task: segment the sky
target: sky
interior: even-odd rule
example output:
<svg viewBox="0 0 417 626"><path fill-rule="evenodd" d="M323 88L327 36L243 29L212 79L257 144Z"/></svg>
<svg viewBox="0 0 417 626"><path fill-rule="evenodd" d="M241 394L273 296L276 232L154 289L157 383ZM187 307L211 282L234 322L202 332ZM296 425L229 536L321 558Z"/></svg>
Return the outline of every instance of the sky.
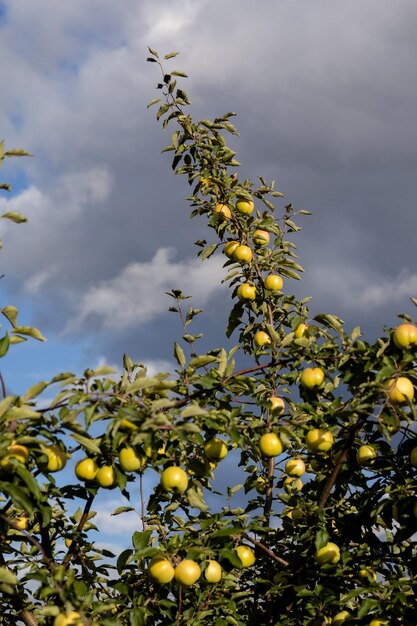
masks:
<svg viewBox="0 0 417 626"><path fill-rule="evenodd" d="M265 0L261 3L244 0L88 0L6 0L0 3L0 77L2 88L0 127L7 146L31 150L34 158L7 161L0 176L14 185L14 194L0 196L0 211L18 210L28 216L29 223L18 226L2 220L0 228L4 245L0 260L2 306L13 303L20 308L20 323L38 326L49 341L43 345L32 341L12 349L0 366L9 392L18 394L33 383L67 370L78 373L106 362L119 368L124 351L148 365L150 372L174 369L173 342L182 336L178 319L167 310L171 303L165 292L177 287L193 297L192 306L205 309L192 328L204 334L207 348L222 346L230 302L225 287L220 285L223 259L217 256L202 264L196 257L194 241L206 236L203 220L189 220L187 180L172 175L170 156L159 153L170 140L146 105L154 96L158 76L155 65L146 63L148 45L164 54L174 50L182 53L170 65L190 75L183 85L193 104L190 112L196 120L234 111L240 138L234 141L242 177L275 179L287 202L314 213L302 219L303 230L295 238L301 263L306 270L301 283L287 285L301 297L312 296L311 311L339 314L350 328L360 325L372 340L383 332L384 325L395 325L397 312L415 313L409 298L417 296L416 248L417 146L417 5L415 0L352 0L343 3L332 0Z"/></svg>

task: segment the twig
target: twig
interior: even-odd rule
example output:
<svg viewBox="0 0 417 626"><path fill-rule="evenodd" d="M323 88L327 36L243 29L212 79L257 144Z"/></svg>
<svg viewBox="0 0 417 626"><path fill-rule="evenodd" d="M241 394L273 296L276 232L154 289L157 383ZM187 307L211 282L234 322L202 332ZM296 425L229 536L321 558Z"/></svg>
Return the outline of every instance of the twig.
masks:
<svg viewBox="0 0 417 626"><path fill-rule="evenodd" d="M287 567L289 566L289 562L282 558L277 555L273 552L266 546L262 543L255 539L245 533L243 536L250 542L257 547L263 551L272 559L284 566Z"/></svg>
<svg viewBox="0 0 417 626"><path fill-rule="evenodd" d="M3 399L6 398L7 394L5 383L2 375L0 371L0 382L3 398Z"/></svg>

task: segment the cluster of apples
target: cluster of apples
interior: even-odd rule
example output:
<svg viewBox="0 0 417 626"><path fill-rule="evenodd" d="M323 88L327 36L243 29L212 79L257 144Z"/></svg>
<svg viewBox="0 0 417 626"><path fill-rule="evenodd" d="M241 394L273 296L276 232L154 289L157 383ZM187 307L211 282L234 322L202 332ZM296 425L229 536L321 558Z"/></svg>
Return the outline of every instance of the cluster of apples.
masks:
<svg viewBox="0 0 417 626"><path fill-rule="evenodd" d="M7 473L13 472L16 467L16 463L26 465L28 464L30 453L29 449L24 445L14 442L12 442L7 448L6 453L0 461L0 468ZM67 462L68 455L64 447L58 444L40 444L40 448L43 454L45 454L47 458L47 463L41 469L50 472L55 472L64 468Z"/></svg>

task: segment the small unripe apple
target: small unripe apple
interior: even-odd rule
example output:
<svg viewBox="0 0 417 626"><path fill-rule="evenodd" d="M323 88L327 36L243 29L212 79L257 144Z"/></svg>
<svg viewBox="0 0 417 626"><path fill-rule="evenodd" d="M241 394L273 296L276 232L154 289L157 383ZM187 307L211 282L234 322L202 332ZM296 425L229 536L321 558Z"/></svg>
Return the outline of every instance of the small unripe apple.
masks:
<svg viewBox="0 0 417 626"><path fill-rule="evenodd" d="M243 283L238 287L237 291L237 295L240 301L241 300L247 300L251 301L255 300L256 296L256 287L253 285L249 283Z"/></svg>
<svg viewBox="0 0 417 626"><path fill-rule="evenodd" d="M148 568L148 572L152 578L161 584L166 584L172 581L174 577L174 568L171 563L167 558L163 557L156 557L151 560Z"/></svg>
<svg viewBox="0 0 417 626"><path fill-rule="evenodd" d="M223 440L216 437L214 437L205 444L204 448L205 454L209 460L220 461L226 457L228 451L227 446Z"/></svg>
<svg viewBox="0 0 417 626"><path fill-rule="evenodd" d="M323 383L325 375L322 369L318 367L313 368L305 368L302 373L300 379L300 383L304 388L309 390L321 387Z"/></svg>
<svg viewBox="0 0 417 626"><path fill-rule="evenodd" d="M282 453L283 449L282 443L277 434L273 433L265 433L260 437L259 445L262 455L266 457L273 457L277 456Z"/></svg>
<svg viewBox="0 0 417 626"><path fill-rule="evenodd" d="M84 481L91 481L95 479L99 468L97 464L93 459L86 457L78 462L75 467L75 473L78 479Z"/></svg>
<svg viewBox="0 0 417 626"><path fill-rule="evenodd" d="M254 342L256 347L262 347L268 344L271 344L271 339L269 335L264 331L257 331L254 336Z"/></svg>
<svg viewBox="0 0 417 626"><path fill-rule="evenodd" d="M270 234L268 231L260 229L256 229L254 233L253 238L254 243L259 246L267 246L270 240Z"/></svg>
<svg viewBox="0 0 417 626"><path fill-rule="evenodd" d="M266 290L271 291L281 291L283 286L283 280L280 275L274 274L269 274L264 280L264 286Z"/></svg>
<svg viewBox="0 0 417 626"><path fill-rule="evenodd" d="M122 448L119 453L119 459L120 465L125 472L135 472L143 469L146 463L146 458L144 454L138 454L136 450L129 446L128 447Z"/></svg>
<svg viewBox="0 0 417 626"><path fill-rule="evenodd" d="M181 584L185 586L190 586L194 584L200 578L201 574L201 569L199 565L193 560L189 559L185 559L178 564L175 568L174 573L175 579Z"/></svg>
<svg viewBox="0 0 417 626"><path fill-rule="evenodd" d="M225 245L223 251L225 255L229 258L232 258L235 250L239 245L239 241L228 241Z"/></svg>
<svg viewBox="0 0 417 626"><path fill-rule="evenodd" d="M163 471L161 475L160 483L162 487L166 491L171 492L179 494L185 492L188 486L188 479L187 475L184 470L177 466L170 466Z"/></svg>
<svg viewBox="0 0 417 626"><path fill-rule="evenodd" d="M252 566L255 562L255 556L252 550L248 546L244 545L240 545L236 548L236 552L242 563L242 567L248 567Z"/></svg>
<svg viewBox="0 0 417 626"><path fill-rule="evenodd" d="M253 201L249 201L245 199L239 199L236 203L236 210L240 213L244 214L249 215L253 212L254 208L254 203Z"/></svg>
<svg viewBox="0 0 417 626"><path fill-rule="evenodd" d="M404 404L410 401L414 398L414 390L412 382L408 378L404 377L400 377L389 380L385 387L388 392L388 397L389 401L393 404Z"/></svg>
<svg viewBox="0 0 417 626"><path fill-rule="evenodd" d="M307 432L306 439L306 444L310 451L314 452L325 451L323 452L330 450L334 442L334 438L331 432L323 429L313 429Z"/></svg>
<svg viewBox="0 0 417 626"><path fill-rule="evenodd" d="M231 217L231 210L226 204L218 203L215 208L215 212L219 214L222 218L222 219L229 220Z"/></svg>
<svg viewBox="0 0 417 626"><path fill-rule="evenodd" d="M270 408L269 409L272 413L279 414L283 413L285 409L285 402L281 397L275 396L271 396L269 399Z"/></svg>
<svg viewBox="0 0 417 626"><path fill-rule="evenodd" d="M396 327L393 334L393 340L396 346L401 349L406 349L413 345L417 344L417 328L414 324L404 323Z"/></svg>
<svg viewBox="0 0 417 626"><path fill-rule="evenodd" d="M301 459L290 459L285 466L285 473L291 476L299 477L303 475L306 469L304 461Z"/></svg>
<svg viewBox="0 0 417 626"><path fill-rule="evenodd" d="M207 582L212 583L217 583L221 580L222 576L222 570L221 566L217 561L213 560L209 560L206 568L204 572L204 576Z"/></svg>
<svg viewBox="0 0 417 626"><path fill-rule="evenodd" d="M361 445L358 449L356 454L356 458L357 462L360 466L365 466L371 464L378 455L377 450L372 446L367 444L365 445Z"/></svg>
<svg viewBox="0 0 417 626"><path fill-rule="evenodd" d="M253 258L253 253L250 247L246 245L239 245L234 249L233 254L233 258L237 261L243 263L249 263Z"/></svg>
<svg viewBox="0 0 417 626"><path fill-rule="evenodd" d="M410 454L410 461L413 467L417 468L417 446L413 448Z"/></svg>
<svg viewBox="0 0 417 626"><path fill-rule="evenodd" d="M328 563L335 564L340 560L340 550L338 546L332 542L328 542L326 545L319 549L316 553L316 558L317 562L321 565Z"/></svg>

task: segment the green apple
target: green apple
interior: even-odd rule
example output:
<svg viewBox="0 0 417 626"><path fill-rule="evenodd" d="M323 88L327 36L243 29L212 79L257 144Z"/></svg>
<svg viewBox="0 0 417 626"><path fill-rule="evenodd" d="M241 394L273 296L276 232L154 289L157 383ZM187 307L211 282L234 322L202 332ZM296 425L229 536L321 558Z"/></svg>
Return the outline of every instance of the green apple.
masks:
<svg viewBox="0 0 417 626"><path fill-rule="evenodd" d="M180 562L175 568L174 574L175 578L178 582L184 586L190 586L194 584L200 578L201 574L201 569L199 565L193 560L189 559L185 559Z"/></svg>
<svg viewBox="0 0 417 626"><path fill-rule="evenodd" d="M393 334L393 340L396 346L401 349L406 349L413 345L417 344L417 328L414 324L404 323L396 327Z"/></svg>
<svg viewBox="0 0 417 626"><path fill-rule="evenodd" d="M249 215L253 212L254 208L254 203L252 200L250 201L247 200L242 198L242 199L237 200L236 205L236 209L239 213Z"/></svg>
<svg viewBox="0 0 417 626"><path fill-rule="evenodd" d="M261 452L263 456L268 458L277 456L282 453L283 449L282 443L277 434L272 432L270 433L266 433L262 435L259 441L259 447Z"/></svg>
<svg viewBox="0 0 417 626"><path fill-rule="evenodd" d="M304 461L301 459L290 459L285 466L285 473L291 476L299 477L303 475L306 469Z"/></svg>
<svg viewBox="0 0 417 626"><path fill-rule="evenodd" d="M377 456L378 455L377 450L372 446L367 444L365 445L361 445L358 449L356 454L356 458L357 462L360 466L364 466L372 464L372 463Z"/></svg>
<svg viewBox="0 0 417 626"><path fill-rule="evenodd" d="M306 439L306 444L309 450L313 452L325 452L329 450L332 446L334 442L334 438L331 432L323 429L313 429L307 432Z"/></svg>
<svg viewBox="0 0 417 626"><path fill-rule="evenodd" d="M285 402L281 397L275 396L271 396L269 399L269 409L272 413L276 414L280 414L284 412L285 410Z"/></svg>
<svg viewBox="0 0 417 626"><path fill-rule="evenodd" d="M65 467L67 462L67 455L66 451L64 447L57 444L53 444L48 446L41 446L42 451L45 453L48 459L47 467L47 471L52 472L59 471Z"/></svg>
<svg viewBox="0 0 417 626"><path fill-rule="evenodd" d="M408 378L404 377L398 377L390 380L385 386L388 393L388 397L389 401L393 404L405 404L410 401L414 398L414 390L412 382Z"/></svg>
<svg viewBox="0 0 417 626"><path fill-rule="evenodd" d="M310 390L321 387L324 381L325 375L323 370L319 367L311 368L310 367L304 369L301 375L300 380L301 385L306 389Z"/></svg>
<svg viewBox="0 0 417 626"><path fill-rule="evenodd" d="M225 255L229 258L232 258L235 250L239 245L239 241L228 241L225 245L223 251Z"/></svg>
<svg viewBox="0 0 417 626"><path fill-rule="evenodd" d="M340 559L340 549L336 544L332 542L328 542L326 545L319 549L316 553L316 559L320 566L327 563L336 564Z"/></svg>
<svg viewBox="0 0 417 626"><path fill-rule="evenodd" d="M264 286L266 290L271 291L281 291L283 286L283 280L280 275L274 274L269 274L264 280Z"/></svg>
<svg viewBox="0 0 417 626"><path fill-rule="evenodd" d="M207 582L212 583L217 583L221 580L222 576L222 570L221 566L217 561L213 560L209 560L206 568L204 572L204 576Z"/></svg>
<svg viewBox="0 0 417 626"><path fill-rule="evenodd" d="M304 323L300 323L295 330L294 333L295 338L302 338L306 333L308 329L308 325Z"/></svg>
<svg viewBox="0 0 417 626"><path fill-rule="evenodd" d="M253 301L256 297L256 287L253 285L249 283L244 283L239 286L237 290L237 295L240 301L248 300Z"/></svg>
<svg viewBox="0 0 417 626"><path fill-rule="evenodd" d="M86 482L93 481L96 477L99 468L97 464L93 459L86 457L78 462L75 467L75 473L78 479Z"/></svg>
<svg viewBox="0 0 417 626"><path fill-rule="evenodd" d="M241 244L236 247L233 252L233 258L237 261L241 263L249 263L252 261L253 257L253 253L250 247L246 245Z"/></svg>
<svg viewBox="0 0 417 626"><path fill-rule="evenodd" d="M205 454L208 459L216 462L221 460L225 458L228 451L227 446L223 440L217 437L213 437L205 444L204 448Z"/></svg>
<svg viewBox="0 0 417 626"><path fill-rule="evenodd" d="M342 626L345 622L347 620L350 618L350 614L348 611L344 610L334 616L331 622L332 626Z"/></svg>
<svg viewBox="0 0 417 626"><path fill-rule="evenodd" d="M171 563L167 558L163 557L156 557L151 560L148 568L148 572L152 578L161 584L166 584L172 581L174 577L174 568Z"/></svg>
<svg viewBox="0 0 417 626"><path fill-rule="evenodd" d="M262 347L266 345L271 344L271 339L269 335L264 331L257 331L254 336L254 342L256 347Z"/></svg>
<svg viewBox="0 0 417 626"><path fill-rule="evenodd" d="M139 454L133 447L128 446L121 449L119 453L119 460L121 468L126 472L135 472L139 471L143 469L146 463L146 456L143 454Z"/></svg>
<svg viewBox="0 0 417 626"><path fill-rule="evenodd" d="M260 229L256 229L254 233L253 238L254 243L258 246L267 246L270 240L270 234L268 231Z"/></svg>
<svg viewBox="0 0 417 626"><path fill-rule="evenodd" d="M109 489L113 489L117 484L117 479L116 472L113 466L107 465L102 465L99 469L96 475L95 479L101 487Z"/></svg>
<svg viewBox="0 0 417 626"><path fill-rule="evenodd" d="M0 462L0 467L7 472L12 472L14 468L14 464L9 460L14 459L23 464L27 463L29 456L29 451L27 447L16 443L12 443L7 447L7 451L5 455Z"/></svg>
<svg viewBox="0 0 417 626"><path fill-rule="evenodd" d="M236 548L236 552L241 561L243 567L249 567L254 564L256 559L252 549L245 545L240 545Z"/></svg>
<svg viewBox="0 0 417 626"><path fill-rule="evenodd" d="M163 471L161 475L160 483L164 491L172 492L178 494L184 493L188 486L188 479L187 475L184 470L177 466L170 466Z"/></svg>

